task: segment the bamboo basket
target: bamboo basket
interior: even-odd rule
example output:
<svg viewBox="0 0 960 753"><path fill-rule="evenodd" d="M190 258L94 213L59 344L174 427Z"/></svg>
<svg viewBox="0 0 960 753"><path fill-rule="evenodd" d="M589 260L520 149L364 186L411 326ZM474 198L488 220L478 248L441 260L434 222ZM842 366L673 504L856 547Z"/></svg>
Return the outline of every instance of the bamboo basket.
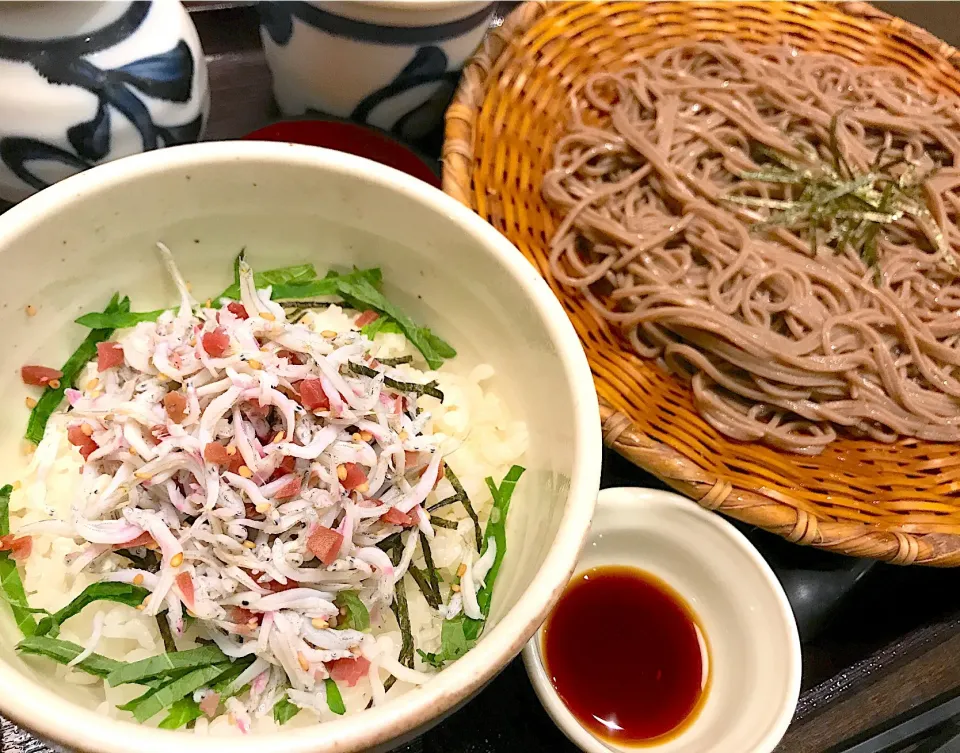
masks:
<svg viewBox="0 0 960 753"><path fill-rule="evenodd" d="M624 337L594 313L586 301L560 286L549 274L547 243L559 221L541 198L540 181L549 164L553 145L567 123L569 96L593 71L622 69L628 56L646 56L683 40L717 40L731 36L749 44L788 41L802 50L832 52L856 62L902 67L934 88L960 95L960 57L956 50L924 31L862 3L726 2L683 2L523 3L487 39L465 70L455 100L447 112L443 162L443 189L493 224L520 249L550 283L580 335L596 381L605 444L703 506L783 536L792 542L903 565L960 566L960 453L954 445L907 439L891 445L847 437L836 440L818 457L795 456L760 445L734 441L718 433L697 414L688 386L636 355Z"/></svg>

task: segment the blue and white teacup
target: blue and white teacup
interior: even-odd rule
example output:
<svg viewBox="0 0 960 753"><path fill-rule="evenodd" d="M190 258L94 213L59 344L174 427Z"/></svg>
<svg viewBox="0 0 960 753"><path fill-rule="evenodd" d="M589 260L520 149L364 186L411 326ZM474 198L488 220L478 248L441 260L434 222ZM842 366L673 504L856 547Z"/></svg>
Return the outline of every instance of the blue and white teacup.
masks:
<svg viewBox="0 0 960 753"><path fill-rule="evenodd" d="M497 3L486 2L437 0L362 0L354 2L259 2L262 41L272 74L275 98L282 113L289 116L314 111L344 117L379 127L407 140L421 138L440 122L465 62L482 41Z"/></svg>
<svg viewBox="0 0 960 753"><path fill-rule="evenodd" d="M82 0L73 2L0 2L0 199L16 202L56 181L97 164L139 152L199 139L209 110L207 70L195 27L180 3L169 0Z"/></svg>

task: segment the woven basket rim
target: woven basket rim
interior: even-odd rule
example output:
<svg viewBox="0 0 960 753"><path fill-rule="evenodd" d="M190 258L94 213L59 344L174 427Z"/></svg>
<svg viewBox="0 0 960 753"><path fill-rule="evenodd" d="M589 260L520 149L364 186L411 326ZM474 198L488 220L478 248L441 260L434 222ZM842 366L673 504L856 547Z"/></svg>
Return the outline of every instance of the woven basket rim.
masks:
<svg viewBox="0 0 960 753"><path fill-rule="evenodd" d="M943 567L960 567L960 535L940 533L918 534L895 530L885 530L869 524L816 516L804 510L805 502L781 493L770 496L739 487L702 469L679 452L641 432L628 417L600 398L600 416L605 444L703 506L784 537L789 541L848 555L878 559L900 565L920 564ZM442 189L471 209L477 210L472 198L476 115L483 105L489 79L495 74L512 46L545 15L552 3L541 0L529 0L516 7L500 27L491 31L464 69L458 89L446 115L445 137L442 152ZM960 70L960 52L928 31L862 2L828 3L831 7L876 26L885 27L936 58ZM816 7L824 3L796 2L791 5Z"/></svg>

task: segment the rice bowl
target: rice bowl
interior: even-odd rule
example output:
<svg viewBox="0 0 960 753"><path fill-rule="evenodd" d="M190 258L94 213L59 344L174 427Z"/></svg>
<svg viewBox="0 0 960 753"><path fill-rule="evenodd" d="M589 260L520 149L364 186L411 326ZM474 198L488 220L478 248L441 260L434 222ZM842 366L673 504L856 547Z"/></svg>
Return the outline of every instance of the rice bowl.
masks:
<svg viewBox="0 0 960 753"><path fill-rule="evenodd" d="M452 436L461 431L462 453L494 445L500 454L492 458L479 453L456 469L469 493L482 500L483 476L499 474L521 454L529 434L529 488L519 490L507 524L508 549L486 631L475 648L405 698L350 718L270 734L286 748L322 749L336 738L338 750L361 749L384 743L429 722L474 691L519 650L564 586L587 526L598 481L599 441L592 386L575 334L541 280L497 233L438 193L363 160L288 145L222 144L167 150L164 162L146 155L72 179L11 211L0 226L0 253L11 253L11 273L5 283L9 332L8 388L13 389L15 368L24 363L60 363L69 349L68 322L119 288L146 307L170 306L171 288L157 289L155 270L147 270L150 241L161 237L173 248L195 249L183 263L183 275L198 289L214 289L231 254L244 244L253 258L266 254L283 264L309 258L321 265L378 264L402 304L463 349L463 365L448 377L437 375L457 406L446 426ZM168 739L163 733L107 720L89 712L129 700L102 684L73 685L68 694L88 709L53 697L36 682L21 680L23 698L5 698L1 711L18 722L74 747L103 750L120 749L108 730L123 728L124 745L159 749ZM102 653L111 640L127 662L157 652L159 636L130 616L129 606L111 605L101 609L89 608L64 626L62 635L81 643L100 622ZM61 563L58 582L49 568L72 552L40 537L36 556L29 557L24 575L32 606L57 609L82 586L82 580L66 585ZM3 623L4 658L21 672L59 690L58 678L11 658L14 635ZM11 498L11 514L21 525L51 512L31 505L27 483ZM47 487L71 486L78 460L66 453L48 475ZM26 249L45 249L50 276L34 285ZM25 712L28 697L74 722L54 726ZM4 466L5 481L23 474L14 429L3 439L14 458ZM461 535L438 550L438 568L457 565ZM8 426L23 426L21 404L4 406ZM464 409L484 419L468 428L453 417ZM67 489L47 495L54 507L70 497ZM83 268L97 268L106 279L81 279ZM497 442L483 441L484 425L498 432ZM360 694L343 702L362 708L368 699ZM41 292L57 289L55 308ZM57 223L41 222L53 211L63 214ZM26 305L37 307L37 317L23 317ZM424 645L435 639L424 621ZM494 400L478 385L489 379ZM413 622L421 605L410 599ZM203 731L219 733L216 721ZM13 682L6 665L0 675ZM154 205L159 216L147 218Z"/></svg>

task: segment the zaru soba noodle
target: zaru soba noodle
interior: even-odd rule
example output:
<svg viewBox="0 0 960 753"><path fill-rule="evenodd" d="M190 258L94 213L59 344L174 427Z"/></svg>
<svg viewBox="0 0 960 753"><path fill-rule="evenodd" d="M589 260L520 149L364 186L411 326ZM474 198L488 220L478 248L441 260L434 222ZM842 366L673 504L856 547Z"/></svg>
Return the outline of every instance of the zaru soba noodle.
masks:
<svg viewBox="0 0 960 753"><path fill-rule="evenodd" d="M837 56L799 53L785 46L746 50L735 45L701 43L671 48L618 72L594 74L574 100L571 125L558 142L544 186L544 197L564 216L551 245L551 269L558 282L578 289L607 320L621 327L638 353L689 379L698 410L709 423L729 437L816 455L843 430L857 436L888 442L904 436L937 441L960 440L960 267L957 260L960 171L960 100L930 91L896 70L857 66Z"/></svg>

